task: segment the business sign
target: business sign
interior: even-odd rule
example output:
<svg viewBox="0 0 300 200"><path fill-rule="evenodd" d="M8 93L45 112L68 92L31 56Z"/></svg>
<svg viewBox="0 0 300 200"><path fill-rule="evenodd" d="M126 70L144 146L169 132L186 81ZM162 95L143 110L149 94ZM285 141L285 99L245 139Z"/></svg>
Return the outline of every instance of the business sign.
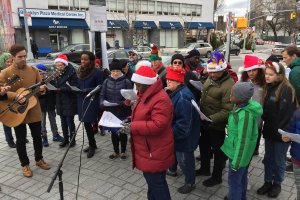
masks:
<svg viewBox="0 0 300 200"><path fill-rule="evenodd" d="M57 18L76 19L85 19L86 15L85 11L67 11L57 10L39 9L34 9L26 8L26 12L31 14L31 17L34 18ZM19 8L18 11L19 17L24 17L24 12L22 8Z"/></svg>
<svg viewBox="0 0 300 200"><path fill-rule="evenodd" d="M106 7L102 6L92 5L89 6L90 16L90 29L91 31L100 32L106 32L107 30L107 16Z"/></svg>

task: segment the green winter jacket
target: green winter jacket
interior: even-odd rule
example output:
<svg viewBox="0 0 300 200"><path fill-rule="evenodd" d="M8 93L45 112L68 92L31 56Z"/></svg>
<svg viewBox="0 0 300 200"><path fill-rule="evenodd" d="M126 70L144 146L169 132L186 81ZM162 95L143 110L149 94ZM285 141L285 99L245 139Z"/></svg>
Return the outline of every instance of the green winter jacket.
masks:
<svg viewBox="0 0 300 200"><path fill-rule="evenodd" d="M227 123L228 123L228 113L233 109L233 105L230 101L230 97L231 89L234 84L234 82L229 73L225 71L223 76L219 81L214 81L209 77L205 82L203 86L203 90L201 96L200 107L202 112L213 121L212 125L210 127L211 129L219 131L224 131Z"/></svg>
<svg viewBox="0 0 300 200"><path fill-rule="evenodd" d="M289 80L296 92L296 97L297 95L298 104L300 101L300 57L297 58L293 61L289 67L291 68L291 72L289 74Z"/></svg>
<svg viewBox="0 0 300 200"><path fill-rule="evenodd" d="M248 104L245 107L239 108L230 112L228 120L227 133L224 143L220 149L226 154L228 158L232 160L232 168L237 170L239 168L248 166L250 162L256 146L258 134L258 126L256 118L262 115L263 111L262 107L257 101L250 100Z"/></svg>

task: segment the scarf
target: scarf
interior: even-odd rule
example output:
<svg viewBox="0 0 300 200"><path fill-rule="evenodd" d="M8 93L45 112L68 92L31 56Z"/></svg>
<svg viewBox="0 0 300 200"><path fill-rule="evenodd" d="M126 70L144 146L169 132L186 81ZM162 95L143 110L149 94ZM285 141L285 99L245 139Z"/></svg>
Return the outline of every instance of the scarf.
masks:
<svg viewBox="0 0 300 200"><path fill-rule="evenodd" d="M78 77L78 78L83 80L87 79L95 72L96 68L94 66L90 66L86 67L80 66L76 72Z"/></svg>

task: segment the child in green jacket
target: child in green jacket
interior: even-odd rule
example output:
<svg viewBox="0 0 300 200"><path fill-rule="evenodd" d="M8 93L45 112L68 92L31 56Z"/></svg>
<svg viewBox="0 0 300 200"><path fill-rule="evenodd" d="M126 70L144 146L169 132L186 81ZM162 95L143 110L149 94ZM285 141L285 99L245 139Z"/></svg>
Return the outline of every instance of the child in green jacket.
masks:
<svg viewBox="0 0 300 200"><path fill-rule="evenodd" d="M250 100L253 95L254 87L252 83L248 82L238 82L232 87L230 101L235 104L233 110L229 114L227 130L227 134L223 145L221 149L227 156L229 159L229 167L228 180L229 190L227 199L232 200L242 200L246 199L246 194L248 181L247 179L248 171L248 167L255 149L258 135L258 130L257 117L261 116L263 111L262 107L257 101Z"/></svg>

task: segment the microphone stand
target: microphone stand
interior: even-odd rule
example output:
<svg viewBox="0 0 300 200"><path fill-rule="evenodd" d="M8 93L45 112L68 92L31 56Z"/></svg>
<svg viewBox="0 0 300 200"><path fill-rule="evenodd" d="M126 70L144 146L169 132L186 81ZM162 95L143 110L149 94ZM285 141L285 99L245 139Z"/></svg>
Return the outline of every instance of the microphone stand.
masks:
<svg viewBox="0 0 300 200"><path fill-rule="evenodd" d="M64 199L63 192L63 185L62 176L63 172L61 169L64 161L69 151L70 147L70 146L75 139L76 136L80 126L81 126L82 122L82 120L80 120L80 122L77 127L75 132L72 137L67 149L66 150L63 156L58 165L54 175L48 187L47 191L49 194L53 186L55 179L56 181L57 175L59 178L59 187L60 199L62 200ZM95 96L98 93L94 93L91 97L86 109L82 117L83 120L85 116L92 101L94 100Z"/></svg>

